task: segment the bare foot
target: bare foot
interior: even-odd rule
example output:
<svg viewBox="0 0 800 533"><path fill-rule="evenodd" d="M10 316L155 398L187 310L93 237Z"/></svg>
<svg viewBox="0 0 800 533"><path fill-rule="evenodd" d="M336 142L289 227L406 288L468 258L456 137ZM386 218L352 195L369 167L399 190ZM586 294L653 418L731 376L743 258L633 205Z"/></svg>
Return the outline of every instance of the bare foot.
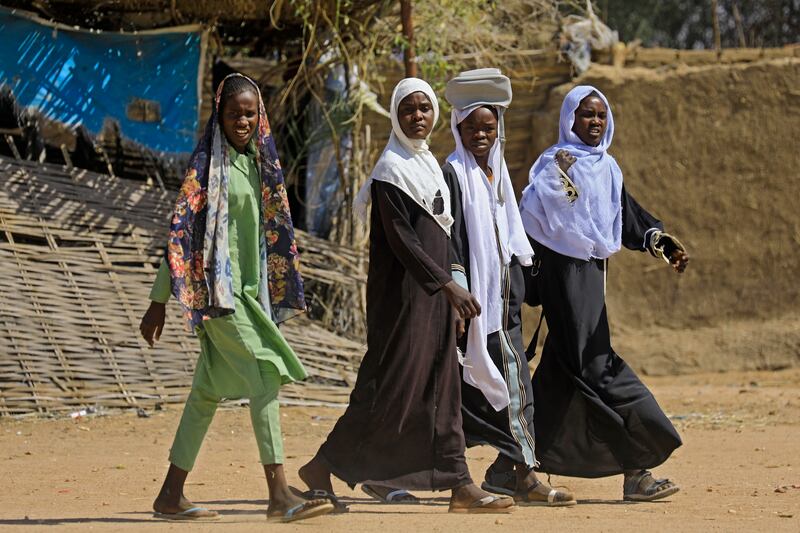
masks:
<svg viewBox="0 0 800 533"><path fill-rule="evenodd" d="M302 481L306 484L309 489L316 490L323 490L333 494L333 490L331 480L331 473L323 463L315 457L308 463L299 469L298 475Z"/></svg>
<svg viewBox="0 0 800 533"><path fill-rule="evenodd" d="M295 495L288 491L286 493L280 494L270 494L270 499L267 511L268 517L280 516L285 515L287 511L298 505L309 503L309 506L314 506L326 504L328 501L323 499L307 500L301 497Z"/></svg>
<svg viewBox="0 0 800 533"><path fill-rule="evenodd" d="M655 479L650 471L644 470L630 472L625 472L623 487L623 499L629 501L640 501L644 502L656 500L667 497L679 492L680 487L669 479Z"/></svg>
<svg viewBox="0 0 800 533"><path fill-rule="evenodd" d="M175 514L189 509L195 506L194 504L182 495L176 498L167 491L161 491L153 503L153 510L156 512L166 514Z"/></svg>
<svg viewBox="0 0 800 533"><path fill-rule="evenodd" d="M524 505L545 505L553 507L572 506L578 504L574 496L569 490L564 490L554 489L547 484L538 481L533 486L517 491L514 497L517 504Z"/></svg>
<svg viewBox="0 0 800 533"><path fill-rule="evenodd" d="M517 480L514 498L517 503L524 504L540 504L545 503L551 506L570 506L576 504L574 496L569 490L557 490L545 483L540 481L537 477L535 471L524 464L517 464L515 468Z"/></svg>
<svg viewBox="0 0 800 533"><path fill-rule="evenodd" d="M514 501L512 498L493 495L481 489L473 483L454 489L453 489L449 507L451 512L463 511L475 509L476 511L479 509L484 512L508 512L514 505ZM475 503L487 498L493 499L491 500L486 500L486 504L473 508Z"/></svg>
<svg viewBox="0 0 800 533"><path fill-rule="evenodd" d="M163 491L156 499L153 503L153 510L157 513L168 515L175 515L198 507L182 495L178 498L174 498L168 491ZM218 513L214 511L202 510L202 518L213 518L218 516Z"/></svg>

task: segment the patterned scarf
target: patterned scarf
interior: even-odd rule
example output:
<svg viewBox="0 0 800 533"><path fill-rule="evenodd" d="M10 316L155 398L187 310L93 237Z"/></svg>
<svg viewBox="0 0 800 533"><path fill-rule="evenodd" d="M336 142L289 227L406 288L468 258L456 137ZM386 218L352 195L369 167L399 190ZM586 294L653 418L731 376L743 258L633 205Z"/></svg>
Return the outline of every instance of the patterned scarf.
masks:
<svg viewBox="0 0 800 533"><path fill-rule="evenodd" d="M192 330L204 320L235 313L231 262L228 244L228 186L229 172L228 143L218 121L221 91L227 78L242 74L230 74L218 87L213 110L202 137L190 159L190 163L176 201L169 232L167 251L172 293L180 303ZM260 267L259 302L275 322L280 322L305 310L303 282L299 272L299 259L289 205L279 160L260 92L255 82L245 77L252 83L259 100L259 121L254 137L257 155L256 162L261 179L261 198Z"/></svg>

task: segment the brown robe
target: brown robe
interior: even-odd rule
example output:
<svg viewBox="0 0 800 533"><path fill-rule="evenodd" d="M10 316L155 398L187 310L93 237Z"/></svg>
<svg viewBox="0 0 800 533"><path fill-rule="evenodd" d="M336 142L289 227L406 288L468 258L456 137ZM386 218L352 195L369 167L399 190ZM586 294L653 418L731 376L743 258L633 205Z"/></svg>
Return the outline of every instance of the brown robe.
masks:
<svg viewBox="0 0 800 533"><path fill-rule="evenodd" d="M385 182L375 181L372 186L372 207L369 269L367 287L367 352L361 364L349 405L318 452L334 475L352 486L358 483L373 483L395 488L429 490L451 489L471 483L464 455L465 443L462 431L460 378L456 350L456 333L453 310L441 289L450 280L451 253L447 235L429 214L398 188Z"/></svg>

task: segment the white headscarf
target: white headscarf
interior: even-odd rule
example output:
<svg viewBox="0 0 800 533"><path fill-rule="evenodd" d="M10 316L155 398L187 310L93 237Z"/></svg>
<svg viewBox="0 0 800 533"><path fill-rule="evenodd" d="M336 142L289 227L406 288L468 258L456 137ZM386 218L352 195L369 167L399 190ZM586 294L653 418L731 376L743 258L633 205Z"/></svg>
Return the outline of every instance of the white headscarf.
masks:
<svg viewBox="0 0 800 533"><path fill-rule="evenodd" d="M458 125L483 104L479 104L462 109L453 109L451 115L451 128L456 144L455 150L447 159L456 172L461 190L463 211L469 244L469 290L481 304L482 314L470 320L463 374L465 382L481 390L488 401L498 411L510 403L507 385L487 351L486 337L502 328L504 306L502 290L502 268L510 263L512 256L517 256L522 265L531 265L533 253L521 221L510 177L499 138L495 142L489 154L489 165L495 177L491 183L470 152L462 143ZM498 122L503 120L504 107L494 106L498 113Z"/></svg>
<svg viewBox="0 0 800 533"><path fill-rule="evenodd" d="M608 258L620 249L622 221L621 195L623 175L615 160L607 151L611 144L614 131L614 121L610 106L605 96L595 87L582 85L574 88L567 94L561 107L558 144L550 147L538 158L530 170L529 184L523 192L520 208L522 220L527 233L537 241L558 253L583 260ZM594 92L603 100L607 110L607 126L599 146L587 146L572 130L575 119L575 112L581 101ZM569 199L554 156L562 148L578 159L567 172L579 194L573 202Z"/></svg>
<svg viewBox="0 0 800 533"><path fill-rule="evenodd" d="M398 121L398 106L405 97L416 92L423 92L432 104L434 112L433 126L438 119L439 113L438 101L434 91L428 83L418 78L405 78L398 83L392 94L390 110L391 114L392 132L388 143L376 164L369 178L358 192L353 205L356 214L362 221L366 222L367 207L371 199L371 185L373 180L391 183L400 189L431 215L449 237L453 221L450 211L450 193L437 160L429 150L426 140L409 139L403 132ZM441 197L444 208L443 213L433 214L434 199Z"/></svg>

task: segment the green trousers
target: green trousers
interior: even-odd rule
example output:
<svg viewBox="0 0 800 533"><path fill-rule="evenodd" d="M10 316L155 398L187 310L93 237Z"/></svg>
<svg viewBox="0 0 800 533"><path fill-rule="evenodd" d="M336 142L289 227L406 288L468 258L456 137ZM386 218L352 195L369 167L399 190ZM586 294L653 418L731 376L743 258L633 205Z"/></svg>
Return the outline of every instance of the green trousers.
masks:
<svg viewBox="0 0 800 533"><path fill-rule="evenodd" d="M221 398L204 390L194 384L186 403L170 453L169 459L172 464L186 471L192 470L201 445ZM282 464L284 459L280 425L279 404L277 397L281 382L281 376L276 368L271 373L262 367L261 376L267 392L261 395L250 398L250 415L262 464Z"/></svg>

